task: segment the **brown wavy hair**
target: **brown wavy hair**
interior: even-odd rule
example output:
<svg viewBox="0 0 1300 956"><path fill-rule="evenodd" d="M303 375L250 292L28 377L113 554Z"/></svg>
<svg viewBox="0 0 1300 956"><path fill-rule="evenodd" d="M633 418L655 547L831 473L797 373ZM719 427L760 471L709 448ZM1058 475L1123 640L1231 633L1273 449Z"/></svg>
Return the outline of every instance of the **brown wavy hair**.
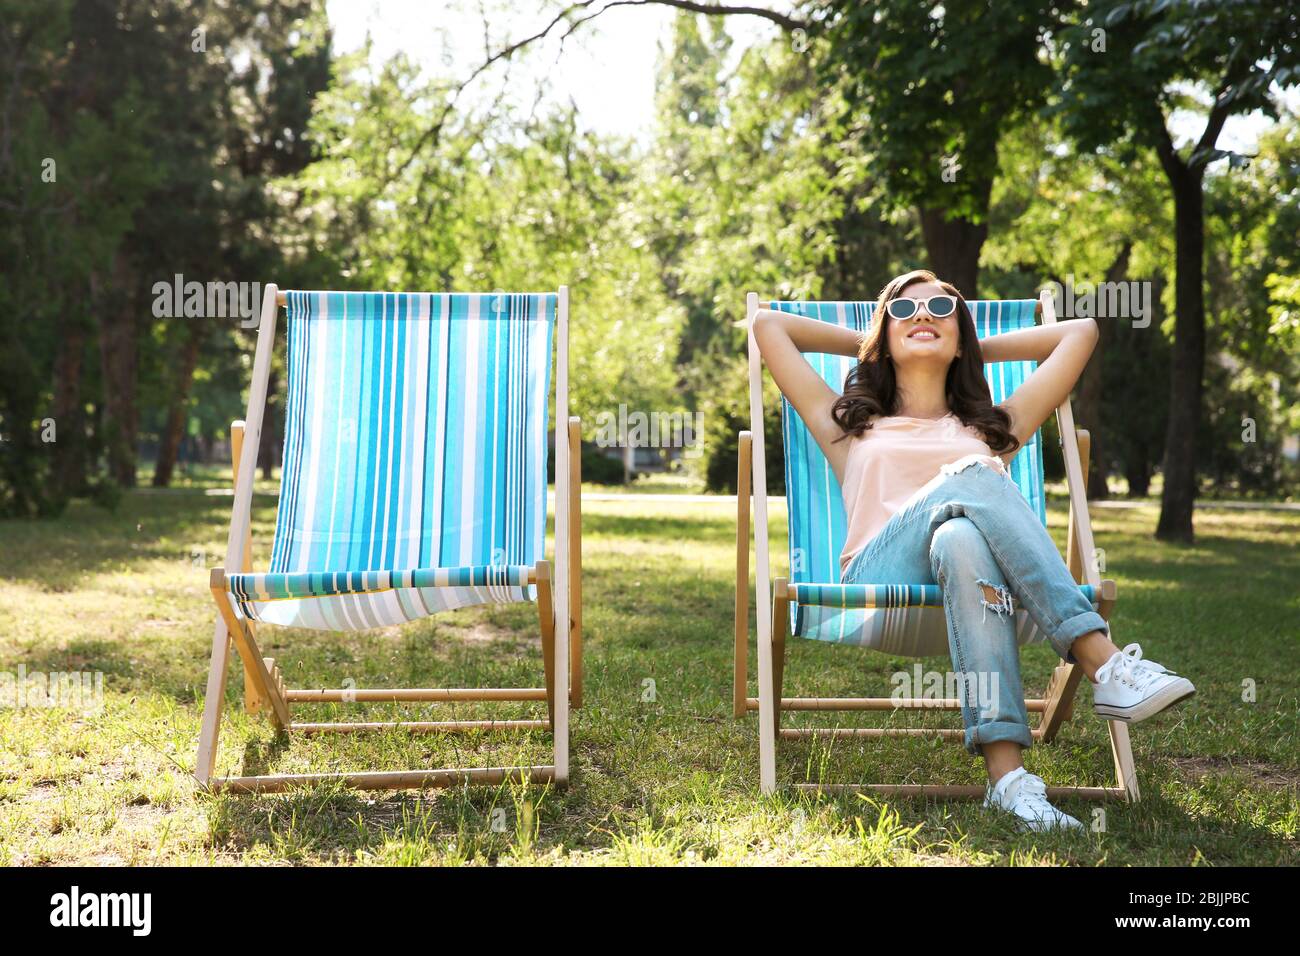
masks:
<svg viewBox="0 0 1300 956"><path fill-rule="evenodd" d="M896 415L900 404L895 371L889 348L887 303L900 296L911 285L925 282L934 283L956 298L961 354L954 358L946 374L945 391L948 407L963 423L976 429L997 455L1019 448L1020 442L1010 431L1010 414L994 404L983 372L982 354L969 307L957 288L927 270L915 270L892 279L882 290L877 301L872 325L861 346L857 363L847 374L842 395L832 405L832 417L845 433L836 442L851 435L858 437L871 428L874 418Z"/></svg>

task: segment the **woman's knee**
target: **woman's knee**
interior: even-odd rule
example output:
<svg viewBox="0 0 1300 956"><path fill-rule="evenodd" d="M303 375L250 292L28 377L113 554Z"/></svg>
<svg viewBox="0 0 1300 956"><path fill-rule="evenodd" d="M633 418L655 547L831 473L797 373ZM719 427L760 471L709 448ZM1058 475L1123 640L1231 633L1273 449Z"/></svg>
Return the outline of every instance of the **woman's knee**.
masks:
<svg viewBox="0 0 1300 956"><path fill-rule="evenodd" d="M988 541L984 541L984 535L971 519L958 517L950 518L936 528L930 539L930 560L937 559L955 558L959 555L970 553L970 549L981 550L988 550Z"/></svg>
<svg viewBox="0 0 1300 956"><path fill-rule="evenodd" d="M930 564L936 579L940 579L940 570L953 571L962 566L976 575L991 578L997 566L983 533L970 518L950 518L936 528L930 539Z"/></svg>
<svg viewBox="0 0 1300 956"><path fill-rule="evenodd" d="M1003 613L1010 613L1012 609L1010 592L986 538L976 525L966 517L955 517L941 524L932 535L930 550L932 571L937 581L943 586L951 574L965 575L981 588L984 606Z"/></svg>

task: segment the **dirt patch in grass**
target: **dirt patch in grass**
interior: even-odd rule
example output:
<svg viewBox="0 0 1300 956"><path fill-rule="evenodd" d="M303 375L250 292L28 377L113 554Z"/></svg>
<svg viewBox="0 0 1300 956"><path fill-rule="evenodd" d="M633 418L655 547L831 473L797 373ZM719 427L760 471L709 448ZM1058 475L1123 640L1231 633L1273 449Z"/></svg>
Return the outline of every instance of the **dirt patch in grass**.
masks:
<svg viewBox="0 0 1300 956"><path fill-rule="evenodd" d="M1236 771L1247 776L1252 784L1287 789L1300 788L1300 771L1284 768L1266 761L1217 756L1183 756L1169 758L1184 776L1196 781L1210 774Z"/></svg>
<svg viewBox="0 0 1300 956"><path fill-rule="evenodd" d="M166 807L149 803L142 804L138 800L116 809L114 828L124 833L133 832L146 835L156 833L156 829L172 811Z"/></svg>

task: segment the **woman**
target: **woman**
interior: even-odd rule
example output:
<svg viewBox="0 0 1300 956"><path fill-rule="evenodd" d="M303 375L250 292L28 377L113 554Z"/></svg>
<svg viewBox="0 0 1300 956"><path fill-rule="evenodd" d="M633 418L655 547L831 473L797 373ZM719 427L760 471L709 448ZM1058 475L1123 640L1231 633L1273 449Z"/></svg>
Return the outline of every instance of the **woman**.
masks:
<svg viewBox="0 0 1300 956"><path fill-rule="evenodd" d="M1023 700L1011 597L1024 607L1064 660L1081 665L1094 687L1094 708L1104 718L1138 722L1195 693L1191 682L1142 657L1137 643L1120 650L1110 639L1109 626L1083 597L1046 530L1009 477L1005 465L1071 391L1099 337L1093 319L1075 320L978 339L970 312L956 288L927 271L914 271L891 280L880 294L872 328L865 336L849 329L777 311L759 310L753 331L765 364L827 457L843 491L849 532L840 561L842 583L937 583L942 588L951 658L961 680L966 749L984 757L989 777L984 806L1010 812L1028 829L1081 828L1083 823L1050 805L1042 779L1024 769L1021 751L1033 743ZM1037 360L1038 368L1003 404L994 407L983 373L984 362ZM858 356L840 397L802 357L804 351ZM991 688L988 700L971 701L971 688Z"/></svg>

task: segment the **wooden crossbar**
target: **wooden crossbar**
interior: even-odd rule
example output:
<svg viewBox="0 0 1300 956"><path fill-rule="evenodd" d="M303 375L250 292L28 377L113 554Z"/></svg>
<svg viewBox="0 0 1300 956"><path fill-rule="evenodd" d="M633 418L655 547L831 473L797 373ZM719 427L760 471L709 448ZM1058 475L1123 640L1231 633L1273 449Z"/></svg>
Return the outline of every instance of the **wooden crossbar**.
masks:
<svg viewBox="0 0 1300 956"><path fill-rule="evenodd" d="M495 731L550 730L550 721L541 719L521 720L482 720L444 721L423 722L419 721L309 723L292 723L288 730L308 734L374 732L392 730L403 730L413 733L445 733L468 732L479 730Z"/></svg>
<svg viewBox="0 0 1300 956"><path fill-rule="evenodd" d="M796 697L792 698L782 698L780 706L781 711L875 711L898 710L960 710L961 702L955 699L904 698L897 701L891 698L820 698ZM1047 700L1026 698L1025 703L1029 712L1043 712L1046 708ZM747 709L753 711L759 708L759 698L749 697L745 699Z"/></svg>
<svg viewBox="0 0 1300 956"><path fill-rule="evenodd" d="M299 787L309 787L331 782L340 782L346 787L362 790L398 790L444 788L462 785L489 785L507 782L551 783L555 781L555 766L548 765L516 768L503 767L344 773L295 774L213 778L208 785L214 791L240 794L263 793L278 793Z"/></svg>
<svg viewBox="0 0 1300 956"><path fill-rule="evenodd" d="M963 729L947 728L886 728L837 727L833 728L781 728L778 735L784 739L798 739L810 737L851 738L876 738L908 736L927 737L935 737L957 741L964 741L965 733ZM1036 741L1043 741L1046 735L1042 726L1029 731Z"/></svg>
<svg viewBox="0 0 1300 956"><path fill-rule="evenodd" d="M781 728L778 736L783 739L799 739L813 737L848 738L876 738L925 736L959 740L964 740L964 730L948 728Z"/></svg>
<svg viewBox="0 0 1300 956"><path fill-rule="evenodd" d="M323 689L287 689L284 697L290 703L361 702L440 702L463 701L545 701L547 697L547 688L432 688L356 689L327 688Z"/></svg>
<svg viewBox="0 0 1300 956"><path fill-rule="evenodd" d="M874 792L892 796L946 799L960 798L964 799L983 798L987 792L985 787L974 785L918 785L896 784L808 784L793 784L796 790L836 793ZM1049 799L1072 798L1097 799L1126 799L1127 794L1122 787L1062 787L1050 786L1045 789Z"/></svg>
<svg viewBox="0 0 1300 956"><path fill-rule="evenodd" d="M236 615L225 585L225 572L218 567L210 573L210 587L226 628L232 634L241 656L252 662L251 670L259 695L269 701L279 730L307 735L361 733L400 730L410 733L438 733L552 731L555 711L553 658L555 647L549 564L540 561L532 571L539 588L538 606L548 687L536 688L343 688L283 689L278 668L270 659L262 659L246 622ZM244 793L278 793L297 787L336 781L353 788L382 790L445 787L467 784L491 784L509 780L529 780L533 782L563 782L554 765L525 768L483 768L274 775L200 779L200 783L217 792ZM461 701L535 701L547 704L547 719L503 719L414 721L290 722L289 704L334 703L423 702L445 703Z"/></svg>
<svg viewBox="0 0 1300 956"><path fill-rule="evenodd" d="M237 616L225 587L225 577L223 569L217 568L210 573L210 589L218 608L219 614L236 646L244 663L247 675L253 679L257 698L270 704L272 718L278 730L284 730L290 723L288 708L273 677L272 669L267 667L267 659L262 657L248 621Z"/></svg>

